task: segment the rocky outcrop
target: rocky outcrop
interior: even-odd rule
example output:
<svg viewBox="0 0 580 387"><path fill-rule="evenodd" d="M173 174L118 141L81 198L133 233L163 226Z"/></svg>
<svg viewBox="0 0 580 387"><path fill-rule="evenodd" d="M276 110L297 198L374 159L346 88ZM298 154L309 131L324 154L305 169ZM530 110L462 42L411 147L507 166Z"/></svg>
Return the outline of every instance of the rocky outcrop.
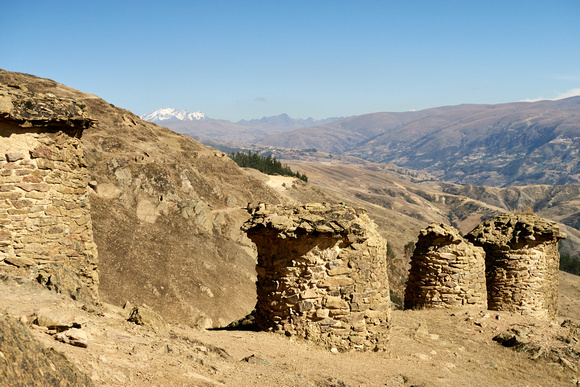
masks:
<svg viewBox="0 0 580 387"><path fill-rule="evenodd" d="M93 386L92 380L61 354L51 349L44 348L31 334L25 326L14 318L7 316L5 312L0 312L0 385L7 386Z"/></svg>
<svg viewBox="0 0 580 387"><path fill-rule="evenodd" d="M95 121L86 114L84 104L74 99L59 98L52 94L33 93L21 86L0 84L0 195L0 271L19 276L32 277L49 287L84 302L98 301L97 250L94 242L87 183L88 178L81 140L83 130L94 125Z"/></svg>
<svg viewBox="0 0 580 387"><path fill-rule="evenodd" d="M281 207L268 208L264 204L253 209L253 218L244 224L243 228L258 248L256 323L259 329L283 332L287 335L296 335L331 348L342 350L354 348L364 350L371 349L380 350L385 348L390 322L391 311L386 262L386 242L378 233L374 224L363 210L357 211L344 205L309 204L297 207Z"/></svg>
<svg viewBox="0 0 580 387"><path fill-rule="evenodd" d="M488 299L488 309L493 310L501 310L515 312L536 317L553 318L557 317L558 295L558 272L559 264L558 241L566 237L554 223L533 215L504 214L495 218L485 221L467 235L466 238L476 245L484 247L486 255L486 272Z"/></svg>
<svg viewBox="0 0 580 387"><path fill-rule="evenodd" d="M428 308L474 307L486 308L485 254L483 248L475 246L463 238L455 228L444 224L432 223L420 232L411 261L411 267L405 293L405 309Z"/></svg>

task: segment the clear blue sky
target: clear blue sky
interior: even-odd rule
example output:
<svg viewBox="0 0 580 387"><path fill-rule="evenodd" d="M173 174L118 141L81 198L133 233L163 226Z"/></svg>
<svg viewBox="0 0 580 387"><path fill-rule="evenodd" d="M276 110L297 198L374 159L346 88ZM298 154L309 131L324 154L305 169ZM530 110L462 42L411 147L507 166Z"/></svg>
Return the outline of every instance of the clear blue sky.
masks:
<svg viewBox="0 0 580 387"><path fill-rule="evenodd" d="M557 98L567 94L580 94L580 0L560 1L470 1L361 1L317 0L221 1L50 1L4 0L0 14L1 41L0 68L39 75L99 96L111 103L140 115L165 107L201 111L210 117L237 120L287 113L294 118L348 116L381 111L401 111L465 103L497 103L533 99Z"/></svg>

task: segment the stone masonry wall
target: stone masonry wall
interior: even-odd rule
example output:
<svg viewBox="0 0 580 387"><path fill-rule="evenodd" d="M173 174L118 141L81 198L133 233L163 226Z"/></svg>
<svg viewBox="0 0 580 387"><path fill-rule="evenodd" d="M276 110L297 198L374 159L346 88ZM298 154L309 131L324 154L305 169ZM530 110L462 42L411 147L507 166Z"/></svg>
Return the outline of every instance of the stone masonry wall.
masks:
<svg viewBox="0 0 580 387"><path fill-rule="evenodd" d="M0 272L22 276L32 277L47 286L81 301L92 302L97 301L97 251L93 238L87 187L87 171L84 163L81 139L82 131L94 122L84 114L82 102L60 99L53 95L35 94L17 86L0 85Z"/></svg>
<svg viewBox="0 0 580 387"><path fill-rule="evenodd" d="M391 317L391 307L386 266L386 242L378 233L374 224L362 210L356 211L343 205L310 204L299 207L279 207L268 209L263 205L254 210L252 219L243 226L258 250L256 323L260 329L283 332L287 335L296 335L330 348L369 350L383 350L387 341Z"/></svg>
<svg viewBox="0 0 580 387"><path fill-rule="evenodd" d="M534 215L524 215L504 214L481 224L465 237L475 244L484 248L486 253L486 270L488 301L488 309L510 311L542 318L553 318L557 317L558 295L558 276L559 264L558 241L566 237L555 224Z"/></svg>
<svg viewBox="0 0 580 387"><path fill-rule="evenodd" d="M408 281L406 286L404 303L406 309L427 308L438 308L471 307L486 308L487 304L485 269L485 254L483 248L475 246L463 238L457 229L447 225L432 223L420 232L412 258Z"/></svg>

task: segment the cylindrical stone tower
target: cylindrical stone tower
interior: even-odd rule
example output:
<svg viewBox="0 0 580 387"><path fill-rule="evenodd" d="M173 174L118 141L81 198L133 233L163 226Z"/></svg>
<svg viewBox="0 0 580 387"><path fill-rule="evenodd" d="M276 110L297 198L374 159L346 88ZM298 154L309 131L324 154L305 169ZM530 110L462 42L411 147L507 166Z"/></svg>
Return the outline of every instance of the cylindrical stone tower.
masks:
<svg viewBox="0 0 580 387"><path fill-rule="evenodd" d="M354 210L344 205L309 204L304 206L267 208L260 206L253 214L253 218L243 226L249 237L256 245L258 250L256 323L260 329L277 331L305 338L326 347L340 349L381 350L385 348L390 326L391 310L386 261L386 242L378 233L374 224L362 210Z"/></svg>
<svg viewBox="0 0 580 387"><path fill-rule="evenodd" d="M411 266L405 294L405 309L434 308L473 307L486 308L485 258L483 248L475 246L463 238L457 229L447 225L432 223L420 232L414 253L411 259Z"/></svg>
<svg viewBox="0 0 580 387"><path fill-rule="evenodd" d="M466 237L475 244L484 248L486 253L486 273L489 309L516 312L537 317L552 318L557 317L558 295L558 276L559 264L558 241L566 237L554 223L533 215L504 214L486 221L469 233Z"/></svg>

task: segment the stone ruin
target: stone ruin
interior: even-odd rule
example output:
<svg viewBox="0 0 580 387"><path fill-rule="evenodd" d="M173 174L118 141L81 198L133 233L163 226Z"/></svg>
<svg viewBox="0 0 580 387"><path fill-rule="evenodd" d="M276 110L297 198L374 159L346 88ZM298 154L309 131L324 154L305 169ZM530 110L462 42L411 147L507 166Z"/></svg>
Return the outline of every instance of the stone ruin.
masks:
<svg viewBox="0 0 580 387"><path fill-rule="evenodd" d="M533 215L505 214L483 222L465 237L476 245L484 247L486 255L486 270L488 301L488 309L514 312L544 318L553 318L557 317L558 297L558 279L559 263L558 240L566 238L556 224Z"/></svg>
<svg viewBox="0 0 580 387"><path fill-rule="evenodd" d="M243 227L249 238L256 244L258 253L256 323L259 329L282 332L289 336L296 335L329 348L369 350L384 350L390 329L391 309L386 259L386 242L378 233L374 224L363 210L355 210L343 205L309 204L305 206L268 208L262 205L253 210L253 216Z"/></svg>
<svg viewBox="0 0 580 387"><path fill-rule="evenodd" d="M406 309L435 308L449 308L467 306L486 308L485 254L483 248L474 246L460 235L459 231L448 225L433 223L421 231L411 261L411 266L404 299L404 305Z"/></svg>
<svg viewBox="0 0 580 387"><path fill-rule="evenodd" d="M81 138L84 129L96 123L86 115L84 105L79 101L59 98L51 94L32 93L22 86L0 84L0 271L5 275L30 276L48 287L71 296L79 301L92 302L97 301L97 251L93 236L87 185L88 176L83 157Z"/></svg>

